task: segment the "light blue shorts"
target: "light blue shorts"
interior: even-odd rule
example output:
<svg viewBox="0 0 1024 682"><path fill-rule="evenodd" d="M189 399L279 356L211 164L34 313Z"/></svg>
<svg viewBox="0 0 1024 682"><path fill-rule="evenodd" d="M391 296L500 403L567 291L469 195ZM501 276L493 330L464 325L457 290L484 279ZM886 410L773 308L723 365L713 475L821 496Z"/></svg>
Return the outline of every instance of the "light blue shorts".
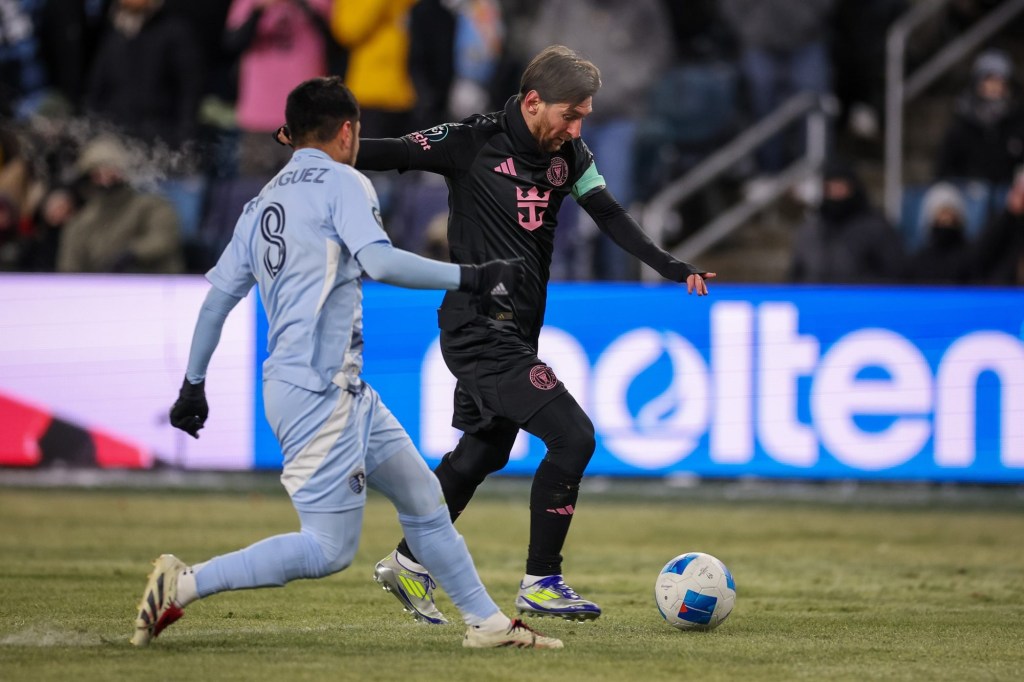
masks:
<svg viewBox="0 0 1024 682"><path fill-rule="evenodd" d="M367 476L391 456L405 448L415 449L409 436L372 387L363 382L356 388L343 388L332 383L324 392L316 393L278 380L266 380L263 387L266 417L282 447L284 462L281 480L297 510L313 512L344 511L364 506L366 498Z"/></svg>

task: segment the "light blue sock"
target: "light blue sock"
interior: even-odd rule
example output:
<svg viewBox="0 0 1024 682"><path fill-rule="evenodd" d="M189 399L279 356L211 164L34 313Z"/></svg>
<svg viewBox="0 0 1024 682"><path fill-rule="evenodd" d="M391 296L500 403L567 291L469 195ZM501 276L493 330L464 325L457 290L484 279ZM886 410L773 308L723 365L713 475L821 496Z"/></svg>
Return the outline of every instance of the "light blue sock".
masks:
<svg viewBox="0 0 1024 682"><path fill-rule="evenodd" d="M204 597L224 591L276 586L282 586L292 580L303 578L313 578L325 575L327 561L312 534L298 532L270 537L241 550L213 558L201 565L196 572L196 586L199 597Z"/></svg>
<svg viewBox="0 0 1024 682"><path fill-rule="evenodd" d="M447 593L463 615L464 621L469 625L478 625L500 610L488 594L481 581L462 537L452 525L447 507L442 506L427 516L398 515L407 542L420 563L428 569L431 575Z"/></svg>

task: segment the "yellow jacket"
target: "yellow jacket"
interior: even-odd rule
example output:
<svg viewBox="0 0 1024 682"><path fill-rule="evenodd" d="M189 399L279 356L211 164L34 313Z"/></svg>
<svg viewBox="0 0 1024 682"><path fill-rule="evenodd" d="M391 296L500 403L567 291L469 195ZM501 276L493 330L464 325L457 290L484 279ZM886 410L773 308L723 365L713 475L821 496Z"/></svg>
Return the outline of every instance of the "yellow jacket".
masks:
<svg viewBox="0 0 1024 682"><path fill-rule="evenodd" d="M392 111L408 111L415 104L415 91L409 74L408 59L410 41L409 30L409 10L418 0L335 0L331 17L331 30L336 40L349 51L349 62L345 80L362 107Z"/></svg>

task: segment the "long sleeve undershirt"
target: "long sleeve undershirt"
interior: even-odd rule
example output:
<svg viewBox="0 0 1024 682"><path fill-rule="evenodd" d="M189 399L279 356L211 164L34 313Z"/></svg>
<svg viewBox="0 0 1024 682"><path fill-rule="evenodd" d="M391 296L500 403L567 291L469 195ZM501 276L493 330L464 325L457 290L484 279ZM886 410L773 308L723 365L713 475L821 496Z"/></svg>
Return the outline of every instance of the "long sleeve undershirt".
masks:
<svg viewBox="0 0 1024 682"><path fill-rule="evenodd" d="M204 380L212 355L219 342L224 324L228 315L241 299L230 295L215 287L211 286L203 303L198 317L192 340L186 374L187 380L194 385Z"/></svg>
<svg viewBox="0 0 1024 682"><path fill-rule="evenodd" d="M606 234L621 248L651 267L666 279L677 282L684 282L690 274L703 274L699 269L690 264L676 259L653 242L640 226L614 198L606 188L586 195L579 200L580 205L594 220L600 230Z"/></svg>
<svg viewBox="0 0 1024 682"><path fill-rule="evenodd" d="M396 170L401 171L408 170L410 165L410 154L408 145L400 138L383 138L379 139L367 138L361 138L359 153L356 160L355 166L358 170L379 171Z"/></svg>
<svg viewBox="0 0 1024 682"><path fill-rule="evenodd" d="M394 247L386 242L374 242L361 249L356 255L356 259L367 274L374 280L406 288L455 290L460 286L461 272L458 265L428 259Z"/></svg>

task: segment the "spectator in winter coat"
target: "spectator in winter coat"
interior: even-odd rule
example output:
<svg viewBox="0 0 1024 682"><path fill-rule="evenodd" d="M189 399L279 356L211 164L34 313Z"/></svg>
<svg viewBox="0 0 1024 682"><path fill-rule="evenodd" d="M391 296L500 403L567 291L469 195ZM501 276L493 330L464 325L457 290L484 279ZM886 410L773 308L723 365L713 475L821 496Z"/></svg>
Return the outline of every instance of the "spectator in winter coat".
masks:
<svg viewBox="0 0 1024 682"><path fill-rule="evenodd" d="M941 182L931 187L924 196L921 223L925 240L921 247L908 258L904 274L908 282L927 284L964 284L971 280L973 273L971 253L971 246L965 234L966 216L965 202L959 190L949 183Z"/></svg>
<svg viewBox="0 0 1024 682"><path fill-rule="evenodd" d="M149 143L159 140L174 148L192 139L196 130L198 105L204 77L200 51L183 21L162 11L163 0L116 0L111 14L111 27L102 38L91 71L85 96L86 110L117 127L122 132Z"/></svg>
<svg viewBox="0 0 1024 682"><path fill-rule="evenodd" d="M129 173L129 157L121 143L113 138L99 138L86 145L77 167L88 179L85 183L85 203L63 228L57 255L57 269L62 272L181 273L184 267L177 216L172 205L162 197L137 191L126 180Z"/></svg>
<svg viewBox="0 0 1024 682"><path fill-rule="evenodd" d="M985 229L979 239L979 256L977 261L978 273L982 281L1000 285L1024 285L1024 169L1018 173L1007 196L1005 207Z"/></svg>
<svg viewBox="0 0 1024 682"><path fill-rule="evenodd" d="M871 206L862 183L852 168L842 162L830 162L823 175L822 202L818 211L797 232L789 275L790 280L796 282L843 283L892 281L899 277L902 260L902 247L898 235L879 212Z"/></svg>
<svg viewBox="0 0 1024 682"><path fill-rule="evenodd" d="M978 56L972 67L972 80L969 88L956 102L953 120L942 142L936 173L937 178L965 178L980 179L997 186L1010 184L1016 167L1024 162L1024 108L1013 84L1013 65L1006 53L998 50L989 50Z"/></svg>
<svg viewBox="0 0 1024 682"><path fill-rule="evenodd" d="M416 95L413 128L426 129L450 120L448 101L455 75L455 42L457 19L449 1L437 0L420 0L411 8L409 27L409 73Z"/></svg>
<svg viewBox="0 0 1024 682"><path fill-rule="evenodd" d="M357 2L340 1L333 4L330 22L331 31L338 43L349 51L348 69L344 79L360 104L362 137L396 137L408 132L412 123L416 96L409 64L410 39L410 13L417 0L361 0Z"/></svg>
<svg viewBox="0 0 1024 682"><path fill-rule="evenodd" d="M237 123L242 132L239 142L239 173L244 176L271 178L290 158L290 153L272 141L270 134L276 129L283 114L288 93L300 83L310 78L327 75L329 30L327 23L332 0L233 0L229 12L224 39L227 52L238 57ZM349 7L356 3L338 3Z"/></svg>
<svg viewBox="0 0 1024 682"><path fill-rule="evenodd" d="M804 90L824 95L832 89L828 41L830 19L836 0L721 0L721 13L737 37L740 47L741 66L748 85L754 116L760 120L791 96ZM790 159L787 140L782 136L777 136L761 147L757 156L761 173L773 174L782 170Z"/></svg>
<svg viewBox="0 0 1024 682"><path fill-rule="evenodd" d="M58 187L49 190L41 201L34 220L31 233L24 237L19 246L19 270L27 272L55 272L59 248L64 226L68 223L80 206L80 199L72 187Z"/></svg>
<svg viewBox="0 0 1024 682"><path fill-rule="evenodd" d="M832 23L833 35L831 58L834 69L834 88L840 107L836 128L841 130L848 126L853 134L865 139L877 138L881 131L881 114L884 108L886 49L886 37L889 26L907 11L909 0L838 0Z"/></svg>

